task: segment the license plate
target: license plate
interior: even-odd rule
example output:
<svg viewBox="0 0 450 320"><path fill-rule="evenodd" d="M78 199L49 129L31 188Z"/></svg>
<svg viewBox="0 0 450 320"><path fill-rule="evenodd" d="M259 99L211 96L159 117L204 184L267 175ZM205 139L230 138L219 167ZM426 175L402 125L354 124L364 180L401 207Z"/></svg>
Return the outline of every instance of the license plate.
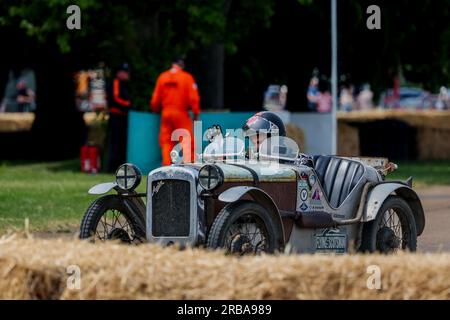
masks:
<svg viewBox="0 0 450 320"><path fill-rule="evenodd" d="M324 235L316 235L315 238L316 252L320 253L321 252L325 253L330 252L341 253L345 253L347 250L347 238L346 234L326 234Z"/></svg>

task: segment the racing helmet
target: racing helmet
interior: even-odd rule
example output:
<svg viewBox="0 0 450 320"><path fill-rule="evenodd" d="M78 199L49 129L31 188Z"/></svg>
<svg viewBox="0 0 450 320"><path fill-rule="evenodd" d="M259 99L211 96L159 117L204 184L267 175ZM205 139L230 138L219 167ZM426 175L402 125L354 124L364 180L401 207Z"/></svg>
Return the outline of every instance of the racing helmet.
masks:
<svg viewBox="0 0 450 320"><path fill-rule="evenodd" d="M244 132L244 136L248 137L257 134L261 131L266 132L268 136L275 135L282 136L286 136L286 130L283 122L279 116L272 112L266 111L257 113L247 120L242 128Z"/></svg>

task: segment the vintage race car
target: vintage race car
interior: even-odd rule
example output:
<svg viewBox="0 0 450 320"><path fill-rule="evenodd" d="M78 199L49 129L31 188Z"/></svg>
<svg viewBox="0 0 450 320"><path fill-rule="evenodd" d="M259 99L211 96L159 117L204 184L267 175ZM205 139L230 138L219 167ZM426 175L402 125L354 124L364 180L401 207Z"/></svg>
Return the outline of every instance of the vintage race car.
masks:
<svg viewBox="0 0 450 320"><path fill-rule="evenodd" d="M385 181L385 175L395 169L395 165L382 158L353 158L321 155L308 158L302 155L290 139L268 139L251 159L246 155L245 142L233 137L224 137L216 134L195 163L176 164L179 159L176 150L172 155L174 164L153 170L148 174L146 194L135 191L141 180L140 170L132 164L124 164L117 169L116 182L99 184L89 190L90 194L102 195L114 189L116 194L105 195L94 201L85 214L80 227L80 237L98 240L118 239L127 243L151 242L166 245L178 243L182 246L202 246L210 248L224 248L227 252L239 254L251 254L263 252L334 253L345 253L351 251L381 252L386 253L402 250L416 251L417 238L424 230L425 218L420 199L412 187L412 178L405 181Z"/></svg>

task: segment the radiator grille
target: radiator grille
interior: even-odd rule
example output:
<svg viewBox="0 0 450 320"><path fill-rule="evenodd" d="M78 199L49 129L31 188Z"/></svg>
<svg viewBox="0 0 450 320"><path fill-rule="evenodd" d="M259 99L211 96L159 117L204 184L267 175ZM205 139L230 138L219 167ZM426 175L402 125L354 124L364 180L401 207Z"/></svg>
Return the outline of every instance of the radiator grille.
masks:
<svg viewBox="0 0 450 320"><path fill-rule="evenodd" d="M155 237L185 237L189 236L190 226L190 184L188 181L173 179L165 179L163 180L157 180L152 182L152 235Z"/></svg>

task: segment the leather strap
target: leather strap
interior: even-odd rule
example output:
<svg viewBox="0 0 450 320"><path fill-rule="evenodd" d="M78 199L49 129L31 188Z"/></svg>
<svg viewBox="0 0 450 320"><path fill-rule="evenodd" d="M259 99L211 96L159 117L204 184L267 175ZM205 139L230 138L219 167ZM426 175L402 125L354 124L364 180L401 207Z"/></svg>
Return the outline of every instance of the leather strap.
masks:
<svg viewBox="0 0 450 320"><path fill-rule="evenodd" d="M244 165L231 163L227 163L231 165L232 165L245 169L250 172L253 178L253 186L258 187L259 187L259 183L260 184L258 175L256 171Z"/></svg>

